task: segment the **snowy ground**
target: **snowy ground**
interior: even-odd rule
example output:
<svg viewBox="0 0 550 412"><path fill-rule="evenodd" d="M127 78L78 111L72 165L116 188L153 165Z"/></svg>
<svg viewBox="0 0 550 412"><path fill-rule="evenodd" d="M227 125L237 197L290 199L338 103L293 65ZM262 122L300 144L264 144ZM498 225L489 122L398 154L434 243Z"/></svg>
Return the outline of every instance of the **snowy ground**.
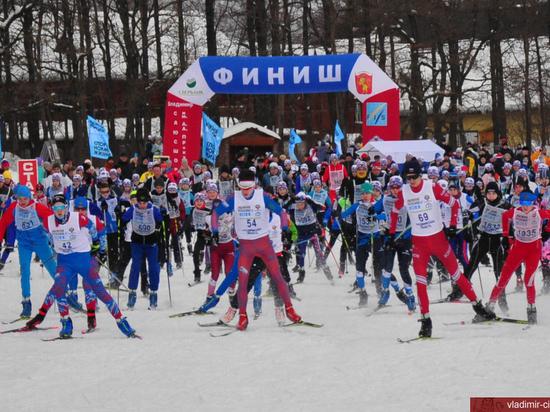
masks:
<svg viewBox="0 0 550 412"><path fill-rule="evenodd" d="M435 335L444 339L400 344L396 340L416 337L419 329L418 314L408 315L405 308L392 293L391 306L370 317L364 315L369 309L346 311L346 305L357 305L358 295L347 293L354 278L351 271L331 286L322 273L308 270L305 284L294 286L301 302L295 302L296 310L304 319L325 324L321 329L304 327L278 328L275 321L272 299L265 298L262 317L251 321L247 331L219 338L209 337L210 332L221 332L228 329L198 327L197 322L213 322L227 310L227 298L215 309L216 315L172 318L168 315L199 307L206 294L206 282L192 288L187 287L192 275L192 259L186 255L185 278L179 269L171 279L173 308L169 304L166 273L162 271L158 311L147 311L147 300L140 296L134 311L126 311L127 293L120 293L121 309L144 340L126 339L118 330L114 321L103 305L98 316L99 330L83 338L66 341L44 342L40 338L57 337L57 330L1 335L0 385L3 411L73 410L194 411L218 410L233 411L468 411L470 397L516 396L548 396L546 361L550 326L550 296L538 297L539 325L528 330L514 324L446 326L442 323L471 319L474 313L469 304L438 304L431 307ZM0 278L0 312L3 321L17 318L21 309L17 254L13 253ZM32 263L33 314L37 310L53 280L36 263ZM525 293L509 294L510 316L526 319ZM494 281L491 268L481 268L486 301ZM86 326L85 314L72 314L76 337ZM43 325L59 326L59 314L51 310ZM428 288L432 300L440 297L439 284ZM375 307L374 288L369 281L370 308ZM477 273L474 278L475 291L481 291ZM333 259L329 263L334 273L338 273ZM541 286L540 271L537 275L537 288ZM0 325L4 331L16 325ZM442 294L451 286L444 282ZM516 281L507 288L511 293ZM250 300L249 315L254 311Z"/></svg>

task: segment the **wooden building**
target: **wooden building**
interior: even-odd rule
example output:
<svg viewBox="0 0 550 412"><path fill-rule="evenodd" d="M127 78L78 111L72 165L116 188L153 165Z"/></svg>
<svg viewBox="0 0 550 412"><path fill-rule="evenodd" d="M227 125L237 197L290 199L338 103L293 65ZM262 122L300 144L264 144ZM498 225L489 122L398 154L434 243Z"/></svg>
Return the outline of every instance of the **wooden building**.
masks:
<svg viewBox="0 0 550 412"><path fill-rule="evenodd" d="M247 147L250 153L259 154L272 153L283 154L283 144L280 136L274 132L266 128L251 122L243 122L225 129L224 137L221 143L218 157L216 162L217 166L226 165L230 166L234 160L237 153Z"/></svg>

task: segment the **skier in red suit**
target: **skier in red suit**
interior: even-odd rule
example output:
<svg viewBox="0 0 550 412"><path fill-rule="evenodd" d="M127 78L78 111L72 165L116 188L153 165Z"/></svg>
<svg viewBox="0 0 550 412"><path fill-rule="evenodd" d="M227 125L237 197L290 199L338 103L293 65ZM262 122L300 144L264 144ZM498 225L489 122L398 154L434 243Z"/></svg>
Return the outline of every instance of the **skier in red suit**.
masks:
<svg viewBox="0 0 550 412"><path fill-rule="evenodd" d="M549 225L542 233L541 229L543 220L550 219L550 210L539 210L535 205L537 196L529 192L522 192L519 197L520 207L509 210L502 215L504 240L502 245L509 246L509 253L502 269L501 275L491 294L490 301L486 308L493 312L497 300L508 283L512 275L521 263L525 263L525 276L524 280L527 294L527 315L530 324L537 324L537 313L535 305L536 292L534 275L541 258L541 231L543 242L550 237ZM514 224L514 232L510 233L510 223Z"/></svg>
<svg viewBox="0 0 550 412"><path fill-rule="evenodd" d="M415 271L417 283L417 290L421 312L421 327L419 337L430 337L432 332L432 324L429 312L429 300L427 292L427 268L429 259L431 255L437 256L445 266L466 297L472 302L473 308L478 315L488 319L494 318L494 313L489 312L478 299L471 285L461 272L458 266L457 260L444 233L440 210L439 201L447 203L452 209L451 223L448 232L449 237L455 236L458 208L458 204L453 197L440 186L428 181L424 182L421 177L421 168L419 162L411 162L404 173L409 184L404 185L392 209L390 234L388 240L390 248L394 245L396 227L399 211L406 206L411 223L413 267Z"/></svg>

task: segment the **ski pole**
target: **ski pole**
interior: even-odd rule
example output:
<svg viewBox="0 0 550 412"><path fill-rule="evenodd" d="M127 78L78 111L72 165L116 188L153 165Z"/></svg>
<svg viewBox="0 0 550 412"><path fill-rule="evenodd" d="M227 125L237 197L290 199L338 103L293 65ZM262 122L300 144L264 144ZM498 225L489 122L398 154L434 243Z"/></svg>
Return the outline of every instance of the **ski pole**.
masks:
<svg viewBox="0 0 550 412"><path fill-rule="evenodd" d="M106 251L106 257L107 269L110 275L108 285L109 293L111 296L111 278L113 274L110 269L109 256L109 247L107 233L107 211L103 209L104 223L106 227L105 233Z"/></svg>
<svg viewBox="0 0 550 412"><path fill-rule="evenodd" d="M348 243L343 230L342 226L341 226L338 218L334 218L340 230L340 233L342 237L343 242L344 242L346 249L345 251L347 259L345 259L344 263L346 266L346 273L348 273L347 270L347 266L346 263L348 262L346 261L350 259L352 251L351 250Z"/></svg>
<svg viewBox="0 0 550 412"><path fill-rule="evenodd" d="M118 282L120 286L123 286L124 290L128 291L128 292L130 291L128 287L121 281L115 276L112 275L114 275L105 264L104 262L97 258L96 257L97 262L108 271L109 274Z"/></svg>
<svg viewBox="0 0 550 412"><path fill-rule="evenodd" d="M397 236L396 237L394 240L397 240L402 237L405 233L406 232L411 228L411 224L407 225L405 229Z"/></svg>
<svg viewBox="0 0 550 412"><path fill-rule="evenodd" d="M169 236L167 236L167 233L165 223L163 219L163 221L164 237L166 245L165 244L166 249L167 275L167 282L169 294L170 307L172 308L171 286L170 279L172 271L172 268L170 260L170 253Z"/></svg>
<svg viewBox="0 0 550 412"><path fill-rule="evenodd" d="M478 274L480 282L480 285L482 293L482 297L484 298L484 291L482 281L481 275L479 267L479 266L478 264L477 271L478 269Z"/></svg>
<svg viewBox="0 0 550 412"><path fill-rule="evenodd" d="M480 220L483 217L481 216L480 216L474 220L467 225L465 226L461 229L456 232L457 234L465 230L471 226L476 222Z"/></svg>

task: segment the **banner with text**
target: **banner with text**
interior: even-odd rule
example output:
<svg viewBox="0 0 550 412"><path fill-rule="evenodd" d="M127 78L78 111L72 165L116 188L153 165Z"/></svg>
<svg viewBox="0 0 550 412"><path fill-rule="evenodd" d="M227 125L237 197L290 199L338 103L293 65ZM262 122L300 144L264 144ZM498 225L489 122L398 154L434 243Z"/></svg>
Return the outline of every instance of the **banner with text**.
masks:
<svg viewBox="0 0 550 412"><path fill-rule="evenodd" d="M39 183L38 178L38 163L36 159L32 159L24 160L23 159L18 161L18 165L19 183L28 187L34 195L35 186Z"/></svg>
<svg viewBox="0 0 550 412"><path fill-rule="evenodd" d="M363 116L363 138L364 144L373 137L378 136L384 140L399 140L400 135L399 98L399 87L381 70L379 66L364 54L343 54L341 55L257 57L220 57L212 56L202 57L193 63L168 91L166 116L164 136L166 140L174 138L174 132L181 133L181 121L175 124L171 121L185 110L187 114L191 111L202 112L202 107L215 93L236 94L299 94L349 91L364 105ZM185 138L177 137L181 142L187 142L188 161L198 160L200 151L200 132L200 112L198 119L193 119L193 124L198 120L199 128L192 133L188 126ZM177 158L182 154L170 152L165 145L163 153ZM188 107L176 107L183 104L192 105Z"/></svg>
<svg viewBox="0 0 550 412"><path fill-rule="evenodd" d="M178 169L181 165L181 160L184 158L188 159L189 163L200 158L202 106L188 102L175 96L168 94L165 113L166 113L163 143L163 155L169 156L172 162L173 168Z"/></svg>
<svg viewBox="0 0 550 412"><path fill-rule="evenodd" d="M203 126L202 157L210 162L214 164L219 153L219 149L221 142L223 138L224 130L211 119L203 112L202 117L203 122Z"/></svg>
<svg viewBox="0 0 550 412"><path fill-rule="evenodd" d="M89 136L90 156L102 159L108 159L108 157L113 156L109 146L109 136L104 126L96 120L89 116L88 117L88 132Z"/></svg>

